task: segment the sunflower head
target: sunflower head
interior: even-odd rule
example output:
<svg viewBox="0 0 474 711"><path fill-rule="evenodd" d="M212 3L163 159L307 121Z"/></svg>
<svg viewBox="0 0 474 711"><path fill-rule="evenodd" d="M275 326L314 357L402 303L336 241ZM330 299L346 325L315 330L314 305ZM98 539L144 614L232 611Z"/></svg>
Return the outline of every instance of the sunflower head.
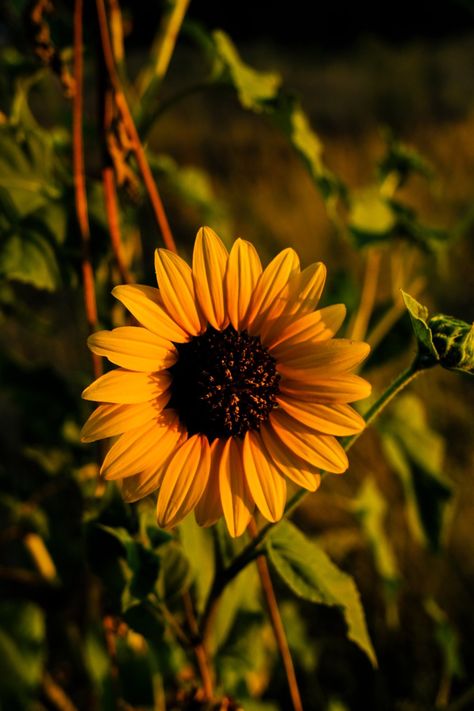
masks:
<svg viewBox="0 0 474 711"><path fill-rule="evenodd" d="M213 230L203 226L196 236L191 267L177 255L165 249L156 250L155 263L158 288L139 285L117 286L112 292L140 324L98 332L89 337L89 348L118 367L89 385L82 397L101 403L84 425L81 438L86 442L108 437L116 437L100 468L104 478L121 480L124 499L132 502L156 492L158 525L171 528L193 510L198 524L208 526L224 516L231 536L238 536L245 530L256 508L270 521L278 521L283 514L288 481L312 491L319 486L320 470L341 473L348 467L346 455L336 437L357 433L365 426L362 418L347 404L370 394L370 385L353 372L369 352L368 344L333 338L346 314L342 304L316 309L325 282L326 268L319 262L301 270L297 254L292 248L281 251L264 270L254 246L238 238L229 253Z"/></svg>

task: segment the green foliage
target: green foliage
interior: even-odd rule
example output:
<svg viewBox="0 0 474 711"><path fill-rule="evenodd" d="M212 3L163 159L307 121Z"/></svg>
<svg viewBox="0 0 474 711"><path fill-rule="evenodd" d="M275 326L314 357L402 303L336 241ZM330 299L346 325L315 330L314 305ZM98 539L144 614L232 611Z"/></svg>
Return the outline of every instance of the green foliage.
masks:
<svg viewBox="0 0 474 711"><path fill-rule="evenodd" d="M66 188L63 169L56 154L53 134L44 130L37 124L28 107L27 94L32 82L18 83L9 122L0 125L0 275L8 279L29 283L37 288L53 291L60 285L60 271L55 250L65 241L67 216L64 200Z"/></svg>
<svg viewBox="0 0 474 711"><path fill-rule="evenodd" d="M413 536L419 542L430 546L436 550L440 548L447 507L451 494L451 485L444 475L444 445L442 437L429 427L422 402L415 395L403 395L392 405L389 414L385 415L380 425L383 448L389 462L400 478L404 490L408 522Z"/></svg>
<svg viewBox="0 0 474 711"><path fill-rule="evenodd" d="M387 534L384 526L387 510L387 503L373 478L366 478L352 503L352 508L369 543L373 552L375 565L380 576L390 591L396 590L400 580L400 576L392 544Z"/></svg>
<svg viewBox="0 0 474 711"><path fill-rule="evenodd" d="M352 578L335 566L322 549L315 543L310 540L289 521L281 521L269 534L266 548L271 562L280 576L295 594L309 601L339 608L344 616L348 637L364 651L375 667L377 663L375 653L367 630L364 613L361 605L358 591Z"/></svg>
<svg viewBox="0 0 474 711"><path fill-rule="evenodd" d="M71 110L50 67L41 68L23 37L30 10L23 1L9 4L0 47L0 143L0 316L2 328L0 416L0 708L10 711L56 707L113 711L118 708L202 708L202 687L194 646L200 641L184 611L183 594L191 600L199 627L219 582L226 583L213 615L208 644L216 677L215 706L228 707L239 704L249 711L275 711L287 704L286 698L275 698L285 683L256 568L250 563L233 578L228 572L249 541L231 539L222 520L210 530L199 528L191 515L172 534L157 528L154 501L124 504L116 484L99 482L94 447L80 445L79 430L87 409L80 404L80 390L90 379L82 289L81 254L73 197ZM243 60L236 45L224 31L192 30L200 54L205 55L211 68L198 85L187 86L190 53L175 63L168 87L163 46L170 60L176 38L165 7L160 32L146 67L130 82L125 57L118 70L181 251L189 248L186 225L210 224L227 239L232 233L233 208L226 196L227 182L235 192L248 191L233 164L214 159L213 135L198 135L201 123L190 119L180 159L155 152L154 146L180 145L173 120L160 124L165 111L197 90L227 88L262 132L269 123L276 149L269 168L284 174L285 189L299 172L277 155L283 138L301 161L324 202L327 215L284 204L286 223L273 205L270 219L245 201L236 221L263 233L267 247L289 233L294 248L304 245L298 229L316 223L312 252L326 255L332 275L325 292L326 304L341 300L355 313L361 295L359 254L353 248L384 247L379 291L369 326L393 314L391 292L425 270L437 285L440 263L422 261L444 248L446 263L462 251L461 239L472 226L472 210L457 196L434 211L419 196L416 185L431 188L434 170L419 152L386 132L386 149L365 186L348 188L367 173L367 155L354 167L341 158L347 147L336 129L330 133L331 151L341 168L337 175L326 164L324 140L313 128L319 107L293 97L278 72L256 70ZM374 456L361 440L360 460L368 474L338 518L330 509L334 489L325 491L305 513L323 536L353 540L343 567L358 573L368 624L352 577L338 568L321 547L285 520L273 527L267 538L265 554L294 597L281 602L281 612L306 707L315 704L330 711L386 706L386 698L418 708L432 706L436 688L421 698L417 681L431 677L441 662L443 680L462 679L469 657L469 616L462 603L444 612L433 597L455 606L453 591L433 567L432 578L396 597L401 619L410 619L413 599L424 600L434 654L417 644L416 623L406 656L402 630L386 629L379 613L379 585L393 606L401 579L397 500L375 483L387 462L401 480L408 524L417 547L406 543L404 566L417 554L430 560L431 551L450 555L450 575L455 575L453 544L468 548L469 530L448 541L444 534L447 516L463 488L459 434L452 437L455 457L444 460L444 439L428 425L424 406L413 395L396 399L380 424L381 447ZM106 327L124 323L121 309L112 310L110 292L118 279L100 178L102 129L89 103L95 92L97 34L84 33L85 85L84 141L91 252L100 319ZM148 283L158 236L125 128L115 113L108 141L116 139L121 167L133 177L129 186L116 170L119 223L124 260L138 282ZM403 294L419 349L418 363L473 373L474 332L471 325L442 313L433 316L413 298ZM375 678L359 651L322 627L313 636L309 602L340 612L350 639L377 665L367 626L374 632L383 671ZM59 49L73 37L71 7L61 4L42 16L42 32ZM408 317L387 338L388 363L407 349ZM453 391L445 399L467 432L460 400ZM453 206L461 221L448 230L433 227L440 215L448 221ZM45 546L43 559L28 546L31 536ZM121 34L117 15L110 24L115 43ZM382 363L381 349L375 347L369 368ZM446 475L453 461L457 491ZM44 574L44 555L54 574ZM370 569L369 583L362 573L365 563ZM394 508L387 534L388 508ZM213 91L217 105L223 92ZM466 582L470 571L462 560ZM223 113L236 109L231 101ZM352 238L341 245L341 234Z"/></svg>
<svg viewBox="0 0 474 711"><path fill-rule="evenodd" d="M0 698L7 708L25 708L29 705L35 691L41 682L46 653L46 648L44 614L39 606L29 602L15 601L1 601L0 606Z"/></svg>

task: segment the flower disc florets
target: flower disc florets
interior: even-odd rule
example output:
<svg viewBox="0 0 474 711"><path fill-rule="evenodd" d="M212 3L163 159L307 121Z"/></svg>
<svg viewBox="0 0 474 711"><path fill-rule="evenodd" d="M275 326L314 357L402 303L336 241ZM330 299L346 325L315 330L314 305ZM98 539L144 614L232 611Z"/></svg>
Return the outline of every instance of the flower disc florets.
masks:
<svg viewBox="0 0 474 711"><path fill-rule="evenodd" d="M276 361L262 345L258 337L249 335L245 330L239 333L231 325L221 332L211 327L203 334L193 338L190 342L176 345L178 353L177 363L169 369L172 376L172 392L169 407L175 408L190 435L200 433L206 435L211 442L217 437L242 436L249 430L259 429L261 423L267 419L276 402L280 377L276 370Z"/></svg>

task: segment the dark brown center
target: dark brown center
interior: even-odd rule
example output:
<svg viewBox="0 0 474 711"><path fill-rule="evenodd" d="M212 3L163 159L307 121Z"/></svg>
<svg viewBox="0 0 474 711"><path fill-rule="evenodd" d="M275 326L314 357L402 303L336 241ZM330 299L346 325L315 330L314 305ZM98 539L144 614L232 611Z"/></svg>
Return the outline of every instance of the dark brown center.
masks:
<svg viewBox="0 0 474 711"><path fill-rule="evenodd" d="M176 409L189 434L203 433L211 441L217 437L242 436L249 430L259 429L275 406L280 377L276 370L276 361L262 345L258 337L250 336L246 331L238 332L231 325L221 332L211 327L203 334L184 344L176 344L179 356L176 364L170 368L172 379L172 396L168 406Z"/></svg>

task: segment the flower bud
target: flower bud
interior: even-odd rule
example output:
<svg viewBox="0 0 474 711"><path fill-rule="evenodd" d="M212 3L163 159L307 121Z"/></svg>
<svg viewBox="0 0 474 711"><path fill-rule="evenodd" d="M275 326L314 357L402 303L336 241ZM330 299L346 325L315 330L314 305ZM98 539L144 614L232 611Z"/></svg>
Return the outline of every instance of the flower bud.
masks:
<svg viewBox="0 0 474 711"><path fill-rule="evenodd" d="M474 326L453 317L442 314L437 314L428 320L428 326L431 331L433 343L439 357L440 364L445 368L458 370L474 374Z"/></svg>

